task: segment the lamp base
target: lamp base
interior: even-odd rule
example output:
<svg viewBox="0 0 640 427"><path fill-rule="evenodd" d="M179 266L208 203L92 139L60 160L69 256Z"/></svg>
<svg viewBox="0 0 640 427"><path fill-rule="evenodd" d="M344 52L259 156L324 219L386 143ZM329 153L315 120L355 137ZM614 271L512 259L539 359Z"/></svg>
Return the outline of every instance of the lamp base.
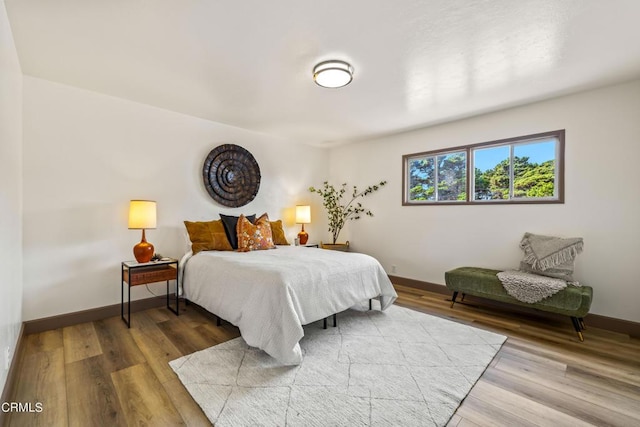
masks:
<svg viewBox="0 0 640 427"><path fill-rule="evenodd" d="M302 230L297 236L301 245L305 245L308 241L308 237L309 237L308 233L306 231Z"/></svg>
<svg viewBox="0 0 640 427"><path fill-rule="evenodd" d="M154 246L146 241L145 235L145 231L143 228L142 235L142 240L138 244L134 246L133 251L135 258L138 263L145 263L150 262L154 254Z"/></svg>

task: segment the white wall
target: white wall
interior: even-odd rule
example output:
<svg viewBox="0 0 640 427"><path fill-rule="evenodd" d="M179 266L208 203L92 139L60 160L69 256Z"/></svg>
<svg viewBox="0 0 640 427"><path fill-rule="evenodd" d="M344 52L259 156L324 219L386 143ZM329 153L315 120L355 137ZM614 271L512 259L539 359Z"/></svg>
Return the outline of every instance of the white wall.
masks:
<svg viewBox="0 0 640 427"><path fill-rule="evenodd" d="M444 271L458 266L473 265L499 268L517 267L521 253L517 245L524 232L585 237L585 249L576 262L577 278L595 288L593 313L640 322L640 290L634 265L638 256L640 204L637 200L640 171L635 164L640 156L640 80L393 136L336 148L328 151L285 143L259 134L30 77L24 77L24 304L24 320L119 303L119 261L132 258L131 247L139 240L139 231L126 230L127 201L135 197L158 200L159 228L148 232L148 238L163 255L182 255L182 221L216 218L218 213L268 213L284 219L290 239L299 231L292 218L292 207L297 203L312 203L312 223L308 228L312 241L329 239L319 196L307 193L308 185L320 185L329 173L334 183L345 181L362 187L386 179L390 184L363 201L376 215L347 225L340 240L350 239L355 249L376 255L390 274L392 265L398 266L395 275L442 284ZM463 206L401 207L401 158L403 154L535 133L566 128L566 203L561 205ZM220 208L206 193L200 178L202 163L209 150L222 143L238 143L253 153L261 166L263 180L258 198L241 209ZM133 289L134 299L149 296L142 287Z"/></svg>
<svg viewBox="0 0 640 427"><path fill-rule="evenodd" d="M5 352L8 346L12 359L21 323L21 306L23 282L22 275L22 99L22 75L3 0L0 4L0 269L2 278L0 284L0 368L0 390L4 387L8 371L5 369Z"/></svg>
<svg viewBox="0 0 640 427"><path fill-rule="evenodd" d="M300 229L292 222L295 203L315 202L306 187L325 181L328 171L328 151L295 144L288 144L266 136L188 116L31 77L24 77L24 320L39 318L113 304L120 302L120 261L133 259L132 248L140 239L140 230L127 230L128 200L137 198L157 200L159 228L147 231L147 238L161 255L178 257L184 253L182 221L219 219L218 213L236 214L269 213L271 219L283 218L289 239L293 239ZM249 150L260 165L262 178L260 191L252 202L242 208L232 209L217 205L205 191L201 178L203 162L210 150L223 143L235 143ZM143 287L132 288L132 300L150 296ZM323 225L316 223L308 227L311 235ZM164 284L152 285L160 293L164 292Z"/></svg>
<svg viewBox="0 0 640 427"><path fill-rule="evenodd" d="M525 231L550 235L584 237L585 249L576 262L577 279L595 288L592 313L640 322L640 289L637 265L640 258L640 166L640 80L628 83L564 97L371 141L336 148L331 151L330 166L332 180L337 183L346 180L350 183L365 186L386 178L390 185L363 200L376 216L349 223L341 240L350 239L355 248L376 256L390 274L392 265L397 265L397 276L444 284L444 271L464 265L498 268L517 268L521 253L518 243ZM565 162L566 166L566 203L559 205L457 206L402 206L402 155L412 153L549 131L566 128Z"/></svg>

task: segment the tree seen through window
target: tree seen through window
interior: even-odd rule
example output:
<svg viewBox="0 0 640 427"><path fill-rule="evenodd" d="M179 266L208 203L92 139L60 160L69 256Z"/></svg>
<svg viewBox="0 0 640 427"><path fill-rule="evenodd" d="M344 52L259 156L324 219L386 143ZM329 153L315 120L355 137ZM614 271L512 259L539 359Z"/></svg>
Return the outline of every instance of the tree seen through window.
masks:
<svg viewBox="0 0 640 427"><path fill-rule="evenodd" d="M403 156L403 171L405 178L405 193L403 197L403 204L435 204L499 202L518 202L564 203L564 193L562 187L564 144L564 130L550 132L477 144L446 150L434 151ZM473 176L467 176L468 171L473 171Z"/></svg>

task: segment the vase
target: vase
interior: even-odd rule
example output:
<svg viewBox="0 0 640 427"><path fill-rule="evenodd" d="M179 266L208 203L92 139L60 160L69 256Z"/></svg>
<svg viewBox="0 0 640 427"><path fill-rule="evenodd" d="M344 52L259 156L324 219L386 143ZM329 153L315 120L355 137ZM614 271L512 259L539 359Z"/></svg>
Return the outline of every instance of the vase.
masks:
<svg viewBox="0 0 640 427"><path fill-rule="evenodd" d="M349 250L349 241L346 241L346 243L337 243L333 244L325 243L320 242L320 246L322 249L335 250L339 251L348 252Z"/></svg>

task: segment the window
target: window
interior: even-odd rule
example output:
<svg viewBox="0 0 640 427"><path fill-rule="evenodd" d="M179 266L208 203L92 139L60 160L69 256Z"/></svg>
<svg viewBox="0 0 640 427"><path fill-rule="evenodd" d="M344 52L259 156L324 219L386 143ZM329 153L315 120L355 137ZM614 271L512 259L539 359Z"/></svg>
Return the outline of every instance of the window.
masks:
<svg viewBox="0 0 640 427"><path fill-rule="evenodd" d="M564 203L563 180L564 130L551 132L465 146L451 149L412 154L403 156L403 205L443 204L521 203Z"/></svg>
<svg viewBox="0 0 640 427"><path fill-rule="evenodd" d="M412 201L466 201L467 187L466 171L467 167L467 154L464 150L454 152L421 156L410 158L409 196Z"/></svg>

